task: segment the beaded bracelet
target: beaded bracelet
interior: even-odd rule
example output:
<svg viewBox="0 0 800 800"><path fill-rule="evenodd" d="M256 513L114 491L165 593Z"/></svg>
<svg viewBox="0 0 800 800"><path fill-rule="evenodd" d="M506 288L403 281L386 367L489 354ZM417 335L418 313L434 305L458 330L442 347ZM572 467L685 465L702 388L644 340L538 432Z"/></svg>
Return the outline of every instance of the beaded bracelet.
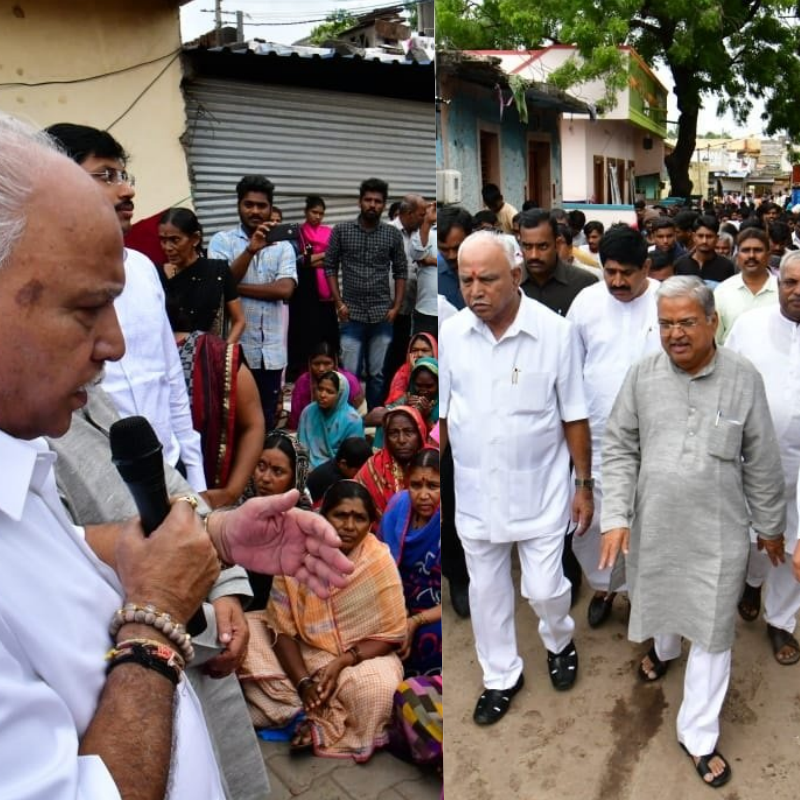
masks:
<svg viewBox="0 0 800 800"><path fill-rule="evenodd" d="M194 658L194 651L191 638L183 625L173 620L170 614L160 611L150 603L140 606L134 603L128 603L114 613L109 628L110 634L113 640L124 624L133 623L143 624L154 628L164 635L178 647L187 665Z"/></svg>
<svg viewBox="0 0 800 800"><path fill-rule="evenodd" d="M173 685L177 685L181 676L181 672L173 658L176 654L168 647L156 644L156 646L142 644L134 640L128 640L128 646L123 649L112 649L106 657L110 660L105 672L107 676L117 667L126 663L134 663L157 672L167 678ZM162 654L162 648L166 653Z"/></svg>

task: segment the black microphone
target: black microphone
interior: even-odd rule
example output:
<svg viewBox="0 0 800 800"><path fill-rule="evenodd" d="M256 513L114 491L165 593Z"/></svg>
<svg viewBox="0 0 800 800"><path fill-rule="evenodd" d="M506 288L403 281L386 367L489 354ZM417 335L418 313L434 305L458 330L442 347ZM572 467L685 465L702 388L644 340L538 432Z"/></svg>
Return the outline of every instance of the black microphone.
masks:
<svg viewBox="0 0 800 800"><path fill-rule="evenodd" d="M149 536L166 518L170 510L170 504L166 486L161 444L148 420L140 416L133 416L117 420L109 430L112 460L133 498L140 516L145 535ZM205 630L207 623L201 607L187 624L187 630L193 637Z"/></svg>

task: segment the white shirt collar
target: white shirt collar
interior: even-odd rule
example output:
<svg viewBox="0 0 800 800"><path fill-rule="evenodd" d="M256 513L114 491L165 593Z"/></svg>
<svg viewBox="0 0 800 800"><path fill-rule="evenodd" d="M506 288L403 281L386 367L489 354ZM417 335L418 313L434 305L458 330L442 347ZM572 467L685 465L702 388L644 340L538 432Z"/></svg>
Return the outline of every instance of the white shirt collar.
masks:
<svg viewBox="0 0 800 800"><path fill-rule="evenodd" d="M0 511L17 521L21 520L27 496L31 489L41 490L56 458L55 454L49 450L44 439L40 438L29 441L17 439L0 430L0 464L3 464L3 474L0 483Z"/></svg>
<svg viewBox="0 0 800 800"><path fill-rule="evenodd" d="M514 320L499 340L495 339L494 335L486 323L473 313L471 328L479 334L495 342L524 333L535 339L539 339L540 331L539 315L543 309L548 313L553 313L536 301L530 299L518 288L518 293L521 299L520 305Z"/></svg>

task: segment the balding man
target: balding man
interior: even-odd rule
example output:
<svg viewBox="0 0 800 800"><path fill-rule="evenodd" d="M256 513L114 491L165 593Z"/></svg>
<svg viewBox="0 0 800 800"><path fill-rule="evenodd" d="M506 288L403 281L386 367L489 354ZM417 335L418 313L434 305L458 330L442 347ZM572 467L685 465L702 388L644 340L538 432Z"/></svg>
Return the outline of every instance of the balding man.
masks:
<svg viewBox="0 0 800 800"><path fill-rule="evenodd" d="M591 446L581 374L578 339L573 325L520 292L521 267L516 262L513 244L504 236L478 231L465 240L458 253L458 274L464 300L469 308L443 323L440 346L440 415L444 447L450 442L455 466L456 522L468 565L473 630L485 688L473 713L476 724L487 725L499 721L508 709L512 698L523 686L523 664L517 650L514 623L514 589L511 577L511 550L516 543L522 570L522 592L540 618L539 632L547 652L548 673L556 690L570 689L577 677L578 655L572 638L575 624L570 616L570 586L560 565L565 533L570 521L570 455L579 481L587 481L591 473ZM578 491L571 507L580 534L590 525L593 511L591 491Z"/></svg>
<svg viewBox="0 0 800 800"><path fill-rule="evenodd" d="M219 571L219 562L242 561L260 571L290 570L309 577L323 565L310 549L338 569L331 557L339 539L329 530L316 530L327 542L292 536L292 531L317 525L312 516L287 507L298 499L293 492L268 509L246 504L235 512L216 511L207 520L207 531L188 502L176 502L164 522L147 539L138 523L81 527L72 526L58 497L53 472L54 456L41 436L62 436L69 428L73 412L87 404L87 388L101 379L104 362L121 359L125 347L113 304L125 285L120 223L94 177L55 150L51 140L0 114L0 370L0 749L0 795L18 800L159 800L167 796L220 800L224 797L202 712L182 670L194 653L181 628L197 609ZM272 565L260 560L265 544L272 553ZM264 511L271 522L258 524Z"/></svg>

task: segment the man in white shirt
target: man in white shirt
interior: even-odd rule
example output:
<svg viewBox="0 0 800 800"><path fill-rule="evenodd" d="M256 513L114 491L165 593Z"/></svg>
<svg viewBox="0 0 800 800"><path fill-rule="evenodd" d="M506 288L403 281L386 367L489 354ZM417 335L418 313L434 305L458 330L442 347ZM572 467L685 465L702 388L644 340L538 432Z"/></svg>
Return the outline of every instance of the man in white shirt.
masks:
<svg viewBox="0 0 800 800"><path fill-rule="evenodd" d="M786 551L793 554L797 546L798 518L796 493L800 459L800 251L791 251L782 258L778 286L778 304L755 309L739 317L732 327L725 346L746 357L757 367L764 380L770 412L779 443L786 487ZM794 635L800 603L800 582L795 580L789 560L774 567L764 553L757 549L755 537L751 535L752 541L745 591L738 607L740 615L750 623L757 618L761 604L761 591L764 586L764 618L775 658L782 666L800 662L800 647Z"/></svg>
<svg viewBox="0 0 800 800"><path fill-rule="evenodd" d="M579 488L572 502L572 514L581 534L592 519L591 444L581 376L578 343L573 325L520 292L521 269L508 239L489 232L477 232L466 239L458 253L458 276L468 309L443 323L440 345L440 413L443 449L450 442L455 466L456 522L468 565L473 629L485 688L475 709L474 721L485 726L497 722L508 710L512 697L523 687L523 664L517 650L514 623L514 589L511 577L511 551L516 542L522 570L522 592L540 618L539 632L548 654L548 671L555 689L568 690L577 678L578 658L573 639L574 623L570 615L570 585L563 573L561 558L565 532L570 520L570 455L574 462Z"/></svg>
<svg viewBox="0 0 800 800"><path fill-rule="evenodd" d="M609 592L611 569L599 570L601 539L599 522L602 499L602 443L606 422L628 368L639 359L661 349L655 294L660 283L648 277L649 263L647 244L638 231L623 225L610 228L599 242L598 254L603 264L603 281L581 290L571 305L566 317L575 325L581 345L583 374L592 440L595 513L593 523L582 536L573 537L572 548L595 594L588 606L588 622L591 627L599 627L608 619L616 592Z"/></svg>
<svg viewBox="0 0 800 800"><path fill-rule="evenodd" d="M778 302L778 289L776 277L769 272L770 244L766 232L757 228L746 228L737 236L737 262L740 272L719 284L714 290L714 298L719 318L719 324L716 336L717 344L724 344L728 334L737 318L752 309L774 304Z"/></svg>
<svg viewBox="0 0 800 800"><path fill-rule="evenodd" d="M338 538L320 530L314 517L288 508L298 497L291 493L270 509L247 504L235 512L215 512L204 527L188 502L176 502L162 525L146 538L138 522L80 528L70 524L57 493L52 467L55 457L41 436L61 436L68 430L73 412L87 403L87 387L100 381L104 363L121 358L125 347L114 306L125 282L120 224L95 180L53 148L51 140L0 114L0 383L0 772L0 797L4 800L161 800L166 796L196 800L223 800L218 771L201 710L175 656L184 646L147 621L124 621L112 637L108 626L123 602L169 611L172 622L184 624L198 607L219 572L220 559L270 571L287 567L301 578L324 577L323 561L341 573L348 571L334 554ZM272 552L273 564L260 559L266 548ZM273 519L264 527L257 521L264 512ZM326 576L342 586L334 571Z"/></svg>
<svg viewBox="0 0 800 800"><path fill-rule="evenodd" d="M164 458L183 474L195 491L202 492L207 488L203 467L200 434L194 430L182 366L166 312L163 290L153 263L141 253L126 248L124 257L126 278L124 291L115 301L115 310L124 335L126 350L122 359L107 366L103 388L111 397L121 416L141 415L148 419L164 449ZM92 176L115 210L123 235L130 230L133 215L134 179L126 170L127 155L122 147L109 133L88 126L60 123L49 127L46 131L59 142L67 154Z"/></svg>

